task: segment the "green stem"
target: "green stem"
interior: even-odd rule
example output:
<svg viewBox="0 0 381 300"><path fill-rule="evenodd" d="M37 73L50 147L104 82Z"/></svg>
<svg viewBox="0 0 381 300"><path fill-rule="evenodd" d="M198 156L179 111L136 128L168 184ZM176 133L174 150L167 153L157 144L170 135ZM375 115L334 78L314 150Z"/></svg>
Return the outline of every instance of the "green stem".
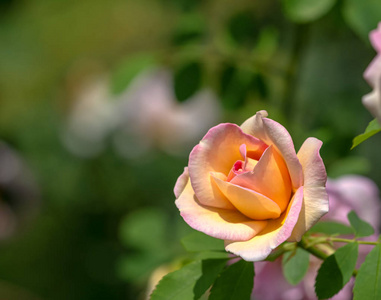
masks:
<svg viewBox="0 0 381 300"><path fill-rule="evenodd" d="M298 247L302 248L313 255L320 259L324 260L330 255L328 254L318 247L318 245L309 246L305 238L302 238L300 242L298 243Z"/></svg>
<svg viewBox="0 0 381 300"><path fill-rule="evenodd" d="M364 241L353 239L347 239L341 238L329 237L328 236L327 241L335 242L339 242L348 243L357 242L358 244L371 245L377 245L381 242Z"/></svg>

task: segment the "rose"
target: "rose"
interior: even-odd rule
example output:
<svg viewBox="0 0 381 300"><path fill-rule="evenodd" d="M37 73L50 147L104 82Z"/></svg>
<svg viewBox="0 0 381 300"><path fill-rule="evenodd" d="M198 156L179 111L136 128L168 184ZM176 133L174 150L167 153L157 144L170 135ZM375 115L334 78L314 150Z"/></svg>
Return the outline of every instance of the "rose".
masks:
<svg viewBox="0 0 381 300"><path fill-rule="evenodd" d="M350 225L346 215L353 210L364 220L370 223L375 228L376 234L372 236L372 240L376 240L378 236L378 229L381 223L380 217L381 203L378 195L379 191L375 183L368 178L356 175L347 175L336 179L328 179L327 184L327 192L329 196L330 212L323 217L322 220L336 221ZM310 267L305 277L302 282L295 286L288 283L285 279L282 273L281 258L273 262L259 262L255 263L255 269L256 273L253 294L254 299L279 300L313 300L317 299L314 290L315 279L319 268L322 262L311 256ZM352 291L354 282L352 278L338 294L330 298L333 300L341 300L352 299ZM359 263L364 260L366 256L372 248L367 245L359 245Z"/></svg>
<svg viewBox="0 0 381 300"><path fill-rule="evenodd" d="M184 220L193 228L213 237L225 240L225 249L249 261L256 261L265 259L273 249L285 241L299 241L304 233L328 211L328 196L325 188L326 178L326 171L319 152L322 142L314 138L308 138L296 155L291 137L282 125L266 117L267 111L261 111L239 126L228 123L213 127L192 151L189 158L189 164L177 181L174 191L177 198L176 204Z"/></svg>
<svg viewBox="0 0 381 300"><path fill-rule="evenodd" d="M381 21L378 25L378 28L370 32L370 40L374 48L378 53L377 55L370 64L364 73L364 77L373 89L373 91L367 95L363 96L362 100L363 104L378 121L381 125Z"/></svg>

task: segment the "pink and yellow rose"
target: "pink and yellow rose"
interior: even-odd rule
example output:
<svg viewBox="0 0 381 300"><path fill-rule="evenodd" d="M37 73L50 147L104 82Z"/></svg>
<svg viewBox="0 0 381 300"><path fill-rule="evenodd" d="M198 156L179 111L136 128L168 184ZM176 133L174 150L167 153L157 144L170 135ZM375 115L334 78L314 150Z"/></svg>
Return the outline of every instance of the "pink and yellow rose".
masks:
<svg viewBox="0 0 381 300"><path fill-rule="evenodd" d="M175 185L176 204L184 220L193 228L213 237L225 240L225 250L240 256L247 261L257 261L265 259L271 251L285 241L299 241L304 233L320 219L328 210L328 198L325 186L327 177L324 165L319 153L322 142L314 138L308 138L296 154L291 136L283 126L267 117L267 111L259 111L240 126L228 123L221 124L212 128L192 151L189 158L189 163Z"/></svg>

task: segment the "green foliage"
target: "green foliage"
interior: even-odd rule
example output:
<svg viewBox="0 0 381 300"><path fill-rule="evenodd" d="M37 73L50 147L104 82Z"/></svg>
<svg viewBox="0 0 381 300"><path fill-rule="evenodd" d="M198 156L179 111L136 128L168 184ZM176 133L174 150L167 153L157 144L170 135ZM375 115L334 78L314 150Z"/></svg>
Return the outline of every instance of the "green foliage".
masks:
<svg viewBox="0 0 381 300"><path fill-rule="evenodd" d="M248 262L241 260L231 265L224 271L220 275L215 282L212 288L210 293L209 300L233 300L238 299L243 300L250 299L254 283L254 266L252 262Z"/></svg>
<svg viewBox="0 0 381 300"><path fill-rule="evenodd" d="M370 31L377 28L378 23L381 19L381 1L377 0L364 0L360 1L356 0L345 0L343 8L343 14L349 26L358 34L365 40L368 40L368 36Z"/></svg>
<svg viewBox="0 0 381 300"><path fill-rule="evenodd" d="M125 217L122 221L120 227L120 239L128 247L132 246L136 248L147 250L166 247L165 241L166 223L166 215L160 209L152 208L147 208L136 211L132 214Z"/></svg>
<svg viewBox="0 0 381 300"><path fill-rule="evenodd" d="M320 233L328 235L347 235L354 234L354 232L352 228L344 224L331 221L322 221L320 222L319 222L315 225L309 230L309 233Z"/></svg>
<svg viewBox="0 0 381 300"><path fill-rule="evenodd" d="M151 300L168 300L172 299L175 300L179 299L186 300L195 300L200 298L213 283L226 264L226 259L211 259L209 260L200 260L191 262L180 269L163 277L151 295Z"/></svg>
<svg viewBox="0 0 381 300"><path fill-rule="evenodd" d="M324 15L329 12L334 5L337 0L322 0L318 1L312 0L282 0L283 6L286 15L291 21L299 23L306 23L314 21L318 19Z"/></svg>
<svg viewBox="0 0 381 300"><path fill-rule="evenodd" d="M227 109L237 109L243 105L250 91L256 86L261 86L257 91L261 93L265 93L266 91L265 83L263 78L258 78L256 74L249 70L237 68L232 65L225 65L223 70L220 76L220 91L221 99L223 106Z"/></svg>
<svg viewBox="0 0 381 300"><path fill-rule="evenodd" d="M287 252L283 255L282 262L282 266L283 274L287 281L292 285L296 285L303 279L307 272L309 267L309 262L310 254L302 248L298 248L294 251Z"/></svg>
<svg viewBox="0 0 381 300"><path fill-rule="evenodd" d="M111 92L114 94L119 94L124 91L136 76L141 72L155 65L155 56L149 53L145 53L143 54L139 54L134 56L130 56L120 63L115 70L112 75L110 85Z"/></svg>
<svg viewBox="0 0 381 300"><path fill-rule="evenodd" d="M197 90L201 87L202 79L202 65L198 62L194 61L192 62L188 62L183 65L175 72L174 83L174 90L177 100L181 102L186 100L195 94Z"/></svg>
<svg viewBox="0 0 381 300"><path fill-rule="evenodd" d="M364 175L368 174L371 169L371 164L368 158L361 156L355 156L351 155L346 157L340 158L333 163L330 167L328 172L328 176L332 178L336 178L348 174L359 174Z"/></svg>
<svg viewBox="0 0 381 300"><path fill-rule="evenodd" d="M145 208L134 212L123 219L120 226L119 233L120 239L126 248L133 248L135 251L126 255L121 256L117 266L117 270L119 277L129 280L141 281L145 280L154 269L171 258L172 249L168 247L168 238L166 234L167 218L164 212L156 208Z"/></svg>
<svg viewBox="0 0 381 300"><path fill-rule="evenodd" d="M358 255L358 243L350 243L342 247L337 250L324 261L319 270L316 278L315 289L316 294L319 299L325 299L330 298L339 292L350 279L355 269Z"/></svg>
<svg viewBox="0 0 381 300"><path fill-rule="evenodd" d="M355 232L355 236L358 237L365 237L374 234L374 230L372 226L358 217L356 213L353 211L351 211L347 216L350 223Z"/></svg>
<svg viewBox="0 0 381 300"><path fill-rule="evenodd" d="M351 149L355 148L357 146L371 137L377 133L381 131L381 126L376 119L373 119L368 125L364 133L357 136L353 139L353 143ZM381 2L379 2L380 4L381 6Z"/></svg>
<svg viewBox="0 0 381 300"><path fill-rule="evenodd" d="M224 251L224 241L222 240L211 237L203 233L196 231L194 231L189 235L185 237L181 240L181 242L186 250L191 252L206 251Z"/></svg>
<svg viewBox="0 0 381 300"><path fill-rule="evenodd" d="M255 16L249 11L244 11L236 14L229 20L228 27L229 32L234 41L238 44L250 45L253 44L256 38L259 31L258 26L255 21Z"/></svg>
<svg viewBox="0 0 381 300"><path fill-rule="evenodd" d="M173 45L184 45L188 43L200 41L198 40L203 36L205 28L205 21L201 18L200 14L194 13L189 13L184 16L178 23L172 38Z"/></svg>
<svg viewBox="0 0 381 300"><path fill-rule="evenodd" d="M376 300L381 299L381 244L379 244L373 248L367 256L364 262L361 266L356 277L355 285L353 290L354 294L354 300L361 300L365 299L370 300Z"/></svg>

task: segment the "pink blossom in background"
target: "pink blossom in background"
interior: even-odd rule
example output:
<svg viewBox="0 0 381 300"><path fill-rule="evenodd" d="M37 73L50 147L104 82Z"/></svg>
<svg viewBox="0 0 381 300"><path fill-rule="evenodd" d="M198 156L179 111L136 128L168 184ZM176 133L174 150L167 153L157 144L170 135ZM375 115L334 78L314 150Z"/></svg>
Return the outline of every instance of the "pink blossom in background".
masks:
<svg viewBox="0 0 381 300"><path fill-rule="evenodd" d="M376 56L365 71L364 73L364 77L372 88L374 88L372 92L364 96L362 100L363 104L378 121L381 125L381 21L378 25L378 28L370 32L370 41L374 48L378 52Z"/></svg>
<svg viewBox="0 0 381 300"><path fill-rule="evenodd" d="M116 117L114 100L109 92L108 79L107 75L98 75L100 76L90 78L81 84L72 99L73 103L65 125L62 131L62 140L67 149L77 156L84 157L92 157L102 152L106 144L105 140L115 128L116 124Z"/></svg>
<svg viewBox="0 0 381 300"><path fill-rule="evenodd" d="M32 173L23 160L19 153L18 153L7 144L4 142L0 141L0 163L1 167L0 172L0 241L10 237L18 230L29 224L29 221L35 217L40 207L40 193Z"/></svg>
<svg viewBox="0 0 381 300"><path fill-rule="evenodd" d="M348 175L335 179L328 179L327 184L327 191L329 195L330 202L330 208L329 213L324 216L322 220L340 222L348 224L347 215L352 209L364 220L368 222L374 227L377 233L381 224L380 212L381 206L379 195L379 191L375 183L371 180L365 177L356 175ZM255 262L255 269L256 274L254 284L253 299L260 300L317 300L314 290L315 280L321 261L311 256L310 264L310 268L306 276L302 282L295 286L290 285L284 278L282 272L281 259L277 259L275 262ZM331 299L336 300L347 300L352 299L352 290L354 281L352 279L340 292ZM366 255L373 248L368 246L360 245L359 252L359 262L363 261ZM373 240L377 239L377 234L374 234Z"/></svg>
<svg viewBox="0 0 381 300"><path fill-rule="evenodd" d="M365 220L371 224L377 233L380 226L380 221L381 206L378 187L373 181L366 177L357 175L347 175L336 179L329 179L327 182L327 189L330 199L330 212L322 218L324 220L328 220L341 222L350 225L346 215L352 210L353 210L357 213L359 217Z"/></svg>
<svg viewBox="0 0 381 300"><path fill-rule="evenodd" d="M183 154L191 149L192 145L201 139L203 133L209 128L218 122L221 115L220 103L211 91L203 90L181 103L174 98L172 73L165 70L149 70L138 75L121 95L117 96L111 94L109 90L109 77L105 75L90 78L82 83L73 97L73 103L62 133L63 144L74 154L83 157L92 157L101 153L106 146L107 141L111 140L117 152L124 157L131 159L137 158L152 150L160 149L171 154Z"/></svg>
<svg viewBox="0 0 381 300"><path fill-rule="evenodd" d="M128 88L117 100L118 129L114 141L117 148L122 155L129 157L139 156L152 148L160 149L171 154L180 154L190 150L192 145L201 139L203 133L219 121L221 114L221 110L219 102L213 93L208 90L202 90L189 99L181 103L176 100L173 89L173 76L169 71L156 69L144 72L135 79Z"/></svg>

